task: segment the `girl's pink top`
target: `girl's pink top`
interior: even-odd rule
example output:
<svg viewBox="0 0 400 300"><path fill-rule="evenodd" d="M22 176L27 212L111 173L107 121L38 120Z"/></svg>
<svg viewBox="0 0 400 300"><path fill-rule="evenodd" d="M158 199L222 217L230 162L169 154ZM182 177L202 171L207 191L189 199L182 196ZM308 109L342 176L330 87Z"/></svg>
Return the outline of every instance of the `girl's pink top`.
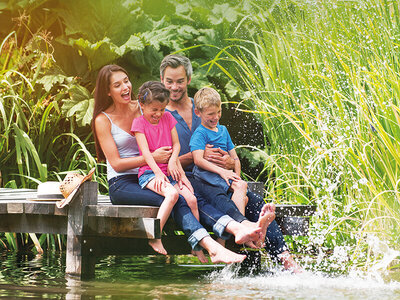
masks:
<svg viewBox="0 0 400 300"><path fill-rule="evenodd" d="M147 140L148 145L151 153L157 149L164 146L172 146L172 140L171 131L175 126L177 122L173 116L169 112L165 112L161 118L158 124L152 124L145 119L143 115L138 118L134 119L131 128L131 133L139 132L144 134ZM147 164L146 166L140 167L138 175L139 177L147 170L152 170ZM157 163L157 164L165 175L167 175L167 164L163 164ZM140 155L142 155L141 149L139 149Z"/></svg>

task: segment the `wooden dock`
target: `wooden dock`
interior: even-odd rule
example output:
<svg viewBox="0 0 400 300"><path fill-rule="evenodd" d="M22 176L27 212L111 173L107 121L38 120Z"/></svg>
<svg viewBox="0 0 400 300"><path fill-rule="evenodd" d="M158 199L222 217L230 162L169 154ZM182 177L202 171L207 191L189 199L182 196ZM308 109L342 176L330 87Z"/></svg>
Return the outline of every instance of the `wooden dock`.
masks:
<svg viewBox="0 0 400 300"><path fill-rule="evenodd" d="M169 254L189 254L191 250L186 237L177 227L171 218L167 223L161 235L159 219L156 219L158 207L144 206L112 205L108 196L98 195L98 184L94 182L85 182L81 187L70 205L60 209L56 206L54 201L34 201L26 199L36 198L36 190L26 189L0 189L0 232L63 234L67 236L66 268L66 275L82 278L90 278L94 276L94 269L96 257L107 255L140 255L157 254L147 245L147 239L162 238L165 247ZM306 235L308 230L309 218L315 212L315 207L304 205L276 205L276 219L285 235ZM261 193L263 184L249 183L249 188L255 192Z"/></svg>

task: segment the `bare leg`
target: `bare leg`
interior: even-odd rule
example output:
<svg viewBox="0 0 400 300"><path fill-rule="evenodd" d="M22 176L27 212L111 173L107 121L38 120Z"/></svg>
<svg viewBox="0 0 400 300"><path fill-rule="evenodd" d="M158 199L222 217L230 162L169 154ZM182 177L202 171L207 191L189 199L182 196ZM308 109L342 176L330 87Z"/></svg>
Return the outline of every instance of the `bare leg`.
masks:
<svg viewBox="0 0 400 300"><path fill-rule="evenodd" d="M201 240L199 244L209 253L211 260L214 263L224 263L228 264L242 262L246 257L246 255L243 255L235 253L229 250L222 246L209 236L206 236Z"/></svg>
<svg viewBox="0 0 400 300"><path fill-rule="evenodd" d="M176 190L171 184L167 183L166 187L163 187L159 194L163 195L165 198L160 207L157 214L157 218L160 219L160 228L161 232L175 204L179 196ZM148 243L155 251L166 256L167 252L163 246L161 239L151 239ZM146 187L153 191L159 193L155 190L154 183L154 179L148 183Z"/></svg>
<svg viewBox="0 0 400 300"><path fill-rule="evenodd" d="M188 205L196 219L199 221L200 219L197 203L197 199L193 193L185 186L183 186L181 190L178 185L179 184L175 184L174 187L178 192L178 193L184 197Z"/></svg>

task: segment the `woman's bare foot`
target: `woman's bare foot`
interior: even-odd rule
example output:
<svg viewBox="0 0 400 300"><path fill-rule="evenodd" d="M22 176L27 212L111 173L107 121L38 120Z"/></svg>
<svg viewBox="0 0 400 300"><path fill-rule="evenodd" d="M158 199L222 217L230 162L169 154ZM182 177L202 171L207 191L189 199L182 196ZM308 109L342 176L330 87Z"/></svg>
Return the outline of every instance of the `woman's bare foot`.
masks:
<svg viewBox="0 0 400 300"><path fill-rule="evenodd" d="M263 206L263 207L260 213L259 218L259 219L256 224L261 228L261 232L259 240L256 244L258 247L262 247L264 243L267 230L268 227L275 218L275 205L272 203L268 203Z"/></svg>
<svg viewBox="0 0 400 300"><path fill-rule="evenodd" d="M224 263L229 264L242 262L246 257L246 255L243 255L235 253L229 250L222 246L214 240L209 236L206 236L208 237L204 237L200 242L200 245L209 253L212 263Z"/></svg>
<svg viewBox="0 0 400 300"><path fill-rule="evenodd" d="M303 272L303 270L296 262L288 251L284 251L284 252L277 256L280 258L285 270L291 271L293 273L298 274Z"/></svg>
<svg viewBox="0 0 400 300"><path fill-rule="evenodd" d="M193 250L192 249L192 254L196 256L202 264L203 263L207 263L209 262L208 258L207 258L202 250L197 251Z"/></svg>
<svg viewBox="0 0 400 300"><path fill-rule="evenodd" d="M161 239L150 239L148 242L148 243L153 249L155 251L158 253L165 255L167 255L167 252L163 246Z"/></svg>
<svg viewBox="0 0 400 300"><path fill-rule="evenodd" d="M261 229L260 227L249 227L237 222L230 222L226 228L226 232L227 231L231 233L235 236L235 243L240 244L245 244L249 242L251 242L258 241L260 237Z"/></svg>

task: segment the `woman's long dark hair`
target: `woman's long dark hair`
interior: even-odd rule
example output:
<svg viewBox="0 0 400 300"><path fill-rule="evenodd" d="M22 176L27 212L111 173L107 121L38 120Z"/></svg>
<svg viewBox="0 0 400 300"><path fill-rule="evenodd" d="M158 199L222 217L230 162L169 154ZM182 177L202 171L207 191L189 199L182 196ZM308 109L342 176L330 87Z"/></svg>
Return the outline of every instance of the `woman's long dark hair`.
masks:
<svg viewBox="0 0 400 300"><path fill-rule="evenodd" d="M94 135L96 152L98 161L103 161L106 159L104 154L101 148L96 134L95 125L95 120L98 115L109 107L113 104L113 99L108 95L110 90L110 78L114 72L122 72L129 76L125 69L117 65L106 65L100 69L97 77L95 90L94 97L94 108L91 126Z"/></svg>

